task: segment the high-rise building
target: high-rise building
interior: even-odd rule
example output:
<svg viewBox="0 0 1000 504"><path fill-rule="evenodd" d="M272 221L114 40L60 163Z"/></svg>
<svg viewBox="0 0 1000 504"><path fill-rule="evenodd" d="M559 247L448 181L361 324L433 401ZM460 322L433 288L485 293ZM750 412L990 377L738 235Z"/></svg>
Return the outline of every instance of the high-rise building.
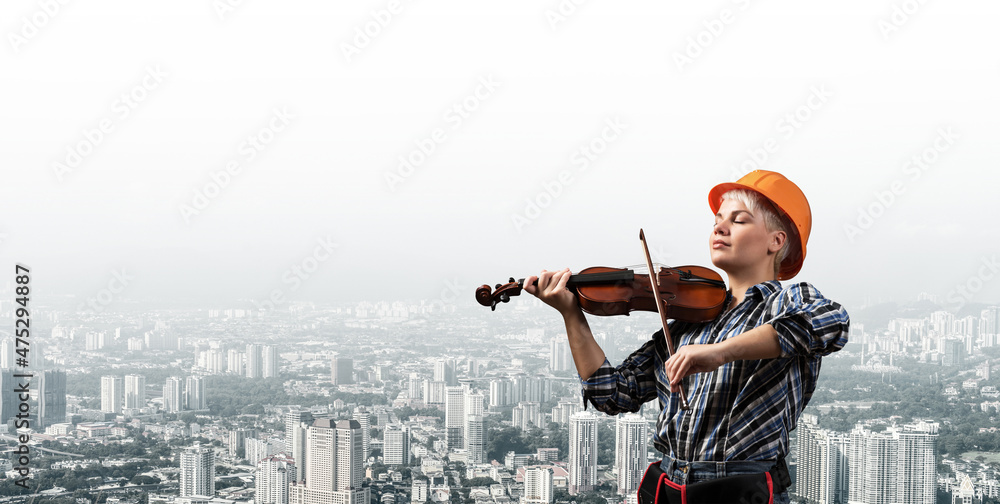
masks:
<svg viewBox="0 0 1000 504"><path fill-rule="evenodd" d="M535 402L522 402L512 409L512 425L526 431L536 427L543 427L542 422L542 417L539 403Z"/></svg>
<svg viewBox="0 0 1000 504"><path fill-rule="evenodd" d="M180 463L180 496L184 497L193 496L200 496L213 497L215 493L214 487L215 469L215 457L211 446L203 446L199 444L185 449L181 454Z"/></svg>
<svg viewBox="0 0 1000 504"><path fill-rule="evenodd" d="M638 490L639 484L647 467L647 422L642 416L635 414L616 415L616 438L615 467L617 472L618 490L619 495L628 495L633 494Z"/></svg>
<svg viewBox="0 0 1000 504"><path fill-rule="evenodd" d="M278 452L269 440L253 438L247 438L244 442L244 458L251 464L255 465L260 461ZM295 474L288 474L289 482L294 475ZM286 453L281 456L290 458Z"/></svg>
<svg viewBox="0 0 1000 504"><path fill-rule="evenodd" d="M353 360L349 358L339 357L334 357L332 360L331 379L333 385L345 385L353 383Z"/></svg>
<svg viewBox="0 0 1000 504"><path fill-rule="evenodd" d="M410 399L423 399L422 388L422 381L418 373L410 373L408 377L408 391Z"/></svg>
<svg viewBox="0 0 1000 504"><path fill-rule="evenodd" d="M246 360L245 364L246 368L246 377L251 378L260 378L263 376L262 363L262 346L255 344L248 344L246 348Z"/></svg>
<svg viewBox="0 0 1000 504"><path fill-rule="evenodd" d="M168 413L181 411L184 407L184 395L180 378L176 377L170 377L166 379L163 391L163 408Z"/></svg>
<svg viewBox="0 0 1000 504"><path fill-rule="evenodd" d="M229 431L229 436L228 451L230 456L246 458L246 440L256 436L256 429L237 428Z"/></svg>
<svg viewBox="0 0 1000 504"><path fill-rule="evenodd" d="M274 377L278 377L278 359L277 350L274 345L264 345L262 352L262 374L264 378Z"/></svg>
<svg viewBox="0 0 1000 504"><path fill-rule="evenodd" d="M455 361L452 359L442 359L435 362L433 374L433 381L440 381L445 382L445 386L458 386L457 376L455 370Z"/></svg>
<svg viewBox="0 0 1000 504"><path fill-rule="evenodd" d="M343 420L335 422L328 419L319 419L308 429L306 450L308 463L305 469L305 483L292 483L289 488L289 504L309 504L325 502L340 504L368 504L370 500L370 489L362 486L363 470L361 425L355 420Z"/></svg>
<svg viewBox="0 0 1000 504"><path fill-rule="evenodd" d="M549 351L549 370L553 372L559 372L569 370L573 364L572 356L567 339L565 335L561 335L550 340Z"/></svg>
<svg viewBox="0 0 1000 504"><path fill-rule="evenodd" d="M228 349L227 354L226 365L227 373L240 375L244 375L245 363L245 354L235 349Z"/></svg>
<svg viewBox="0 0 1000 504"><path fill-rule="evenodd" d="M145 407L145 376L139 375L126 375L124 382L124 407L127 409L132 409Z"/></svg>
<svg viewBox="0 0 1000 504"><path fill-rule="evenodd" d="M469 464L478 464L486 462L486 432L483 418L480 414L467 417L465 433L465 445Z"/></svg>
<svg viewBox="0 0 1000 504"><path fill-rule="evenodd" d="M446 437L447 445L449 450L464 448L464 432L465 415L464 411L465 401L464 397L465 389L461 387L447 387L445 401L445 419Z"/></svg>
<svg viewBox="0 0 1000 504"><path fill-rule="evenodd" d="M358 407L354 413L354 419L358 422L361 427L362 447L362 460L367 460L370 450L370 413L363 407Z"/></svg>
<svg viewBox="0 0 1000 504"><path fill-rule="evenodd" d="M203 376L189 376L186 380L185 394L186 404L186 408L190 410L204 410L208 408L206 395L205 380Z"/></svg>
<svg viewBox="0 0 1000 504"><path fill-rule="evenodd" d="M883 432L874 432L863 424L858 424L850 434L849 463L849 501L858 504L933 504L936 500L936 441L939 424L931 422L917 421L903 426L891 425Z"/></svg>
<svg viewBox="0 0 1000 504"><path fill-rule="evenodd" d="M123 389L122 382L122 378L118 376L102 376L101 381L101 411L113 413L121 413L122 409Z"/></svg>
<svg viewBox="0 0 1000 504"><path fill-rule="evenodd" d="M490 380L490 407L493 408L506 406L512 404L511 395L512 382L505 378L495 378Z"/></svg>
<svg viewBox="0 0 1000 504"><path fill-rule="evenodd" d="M464 447L467 451L469 463L482 463L486 461L486 435L483 417L485 397L480 393L470 393L465 395L464 413L465 417L464 433Z"/></svg>
<svg viewBox="0 0 1000 504"><path fill-rule="evenodd" d="M57 370L45 370L35 376L35 385L37 389L37 420L36 426L42 427L65 422L67 405L66 393L67 385L67 376L65 371Z"/></svg>
<svg viewBox="0 0 1000 504"><path fill-rule="evenodd" d="M526 468L524 476L524 504L550 504L554 501L553 482L553 472L550 467L534 466Z"/></svg>
<svg viewBox="0 0 1000 504"><path fill-rule="evenodd" d="M0 369L14 369L15 365L15 339L7 337L0 340Z"/></svg>
<svg viewBox="0 0 1000 504"><path fill-rule="evenodd" d="M292 481L301 481L304 477L304 469L307 463L306 456L306 436L308 427L313 421L313 415L307 411L296 410L286 413L285 418L285 439L286 451L291 454L292 458L295 463L295 472Z"/></svg>
<svg viewBox="0 0 1000 504"><path fill-rule="evenodd" d="M849 472L850 436L819 428L815 415L803 415L799 420L796 430L797 441L796 454L797 465L795 495L818 504L834 504L847 503L849 496Z"/></svg>
<svg viewBox="0 0 1000 504"><path fill-rule="evenodd" d="M597 417L589 411L582 411L571 416L569 426L569 495L576 495L581 492L592 491L596 483L597 471Z"/></svg>
<svg viewBox="0 0 1000 504"><path fill-rule="evenodd" d="M296 472L293 460L284 454L279 454L264 458L256 463L255 488L255 504L288 504L288 495L289 485L293 480L293 476Z"/></svg>
<svg viewBox="0 0 1000 504"><path fill-rule="evenodd" d="M578 401L561 401L557 406L553 408L551 416L552 421L561 425L568 425L569 419L571 415L579 411L582 409Z"/></svg>
<svg viewBox="0 0 1000 504"><path fill-rule="evenodd" d="M405 425L389 425L384 432L384 465L409 465L411 460L410 453L410 440L409 427Z"/></svg>
<svg viewBox="0 0 1000 504"><path fill-rule="evenodd" d="M6 424L9 419L14 417L18 412L18 394L12 393L4 393L0 395L0 424ZM17 390L19 386L13 375L14 371L10 369L0 369L0 390L7 391Z"/></svg>

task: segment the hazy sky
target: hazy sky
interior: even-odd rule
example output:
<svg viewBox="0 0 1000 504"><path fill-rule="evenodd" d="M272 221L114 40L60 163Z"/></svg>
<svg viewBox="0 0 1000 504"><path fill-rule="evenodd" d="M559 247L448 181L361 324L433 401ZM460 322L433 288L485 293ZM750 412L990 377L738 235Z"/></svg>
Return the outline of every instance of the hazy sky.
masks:
<svg viewBox="0 0 1000 504"><path fill-rule="evenodd" d="M291 299L442 299L473 303L473 288L548 268L628 265L642 262L637 230L642 226L660 262L709 265L707 190L757 167L781 172L800 185L810 200L815 218L805 266L795 280L811 281L830 298L858 304L867 296L912 299L920 292L975 302L1000 302L999 240L996 219L1000 70L1000 3L988 1L918 3L914 0L653 2L415 1L328 2L211 0L166 2L11 0L0 5L0 170L0 257L12 273L15 261L31 266L36 293L119 300L130 297L205 301L222 307L277 291Z"/></svg>

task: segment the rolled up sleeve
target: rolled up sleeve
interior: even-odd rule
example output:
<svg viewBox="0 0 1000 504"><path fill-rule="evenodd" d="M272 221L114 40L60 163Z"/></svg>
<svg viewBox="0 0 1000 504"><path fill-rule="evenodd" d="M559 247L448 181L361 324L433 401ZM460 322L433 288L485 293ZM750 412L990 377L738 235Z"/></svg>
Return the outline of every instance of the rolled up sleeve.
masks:
<svg viewBox="0 0 1000 504"><path fill-rule="evenodd" d="M788 286L777 293L766 309L764 323L771 324L776 330L783 357L802 355L807 356L823 356L839 350L847 343L849 332L849 316L845 309L839 304L826 298L809 283L799 283Z"/></svg>
<svg viewBox="0 0 1000 504"><path fill-rule="evenodd" d="M622 412L637 412L642 404L656 398L656 377L655 373L656 359L654 341L650 340L624 360L621 365L615 367L606 359L599 369L587 379L581 379L583 402L583 406L586 411L588 402L596 409L610 415L616 415Z"/></svg>

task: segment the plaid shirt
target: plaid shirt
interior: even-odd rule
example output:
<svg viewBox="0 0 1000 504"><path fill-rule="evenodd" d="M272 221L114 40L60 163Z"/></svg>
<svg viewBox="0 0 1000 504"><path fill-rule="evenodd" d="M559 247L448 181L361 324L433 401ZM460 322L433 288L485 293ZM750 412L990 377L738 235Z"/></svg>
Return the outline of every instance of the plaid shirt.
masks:
<svg viewBox="0 0 1000 504"><path fill-rule="evenodd" d="M848 341L849 316L840 305L823 297L810 283L797 283L783 288L778 281L768 281L749 288L742 303L708 323L668 322L675 349L686 344L710 344L734 337L763 324L771 324L777 331L782 356L773 359L733 361L711 372L693 374L682 380L691 409L682 412L677 394L671 394L665 370L666 345L662 329L615 368L607 360L588 380L581 380L585 410L588 401L598 410L610 415L638 411L643 403L658 397L661 410L653 439L655 449L680 460L703 461L776 460L788 454L788 436L815 389L822 356L841 349Z"/></svg>

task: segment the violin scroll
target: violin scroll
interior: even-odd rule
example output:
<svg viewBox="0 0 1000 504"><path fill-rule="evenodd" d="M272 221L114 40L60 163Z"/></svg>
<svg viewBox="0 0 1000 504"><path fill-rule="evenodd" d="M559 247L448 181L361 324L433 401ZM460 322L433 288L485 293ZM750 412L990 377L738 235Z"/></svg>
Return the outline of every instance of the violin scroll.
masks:
<svg viewBox="0 0 1000 504"><path fill-rule="evenodd" d="M507 284L496 284L495 290L491 290L489 286L485 284L476 289L476 299L481 305L490 307L494 312L497 304L509 302L511 296L516 296L521 294L523 280L517 281L511 276Z"/></svg>

